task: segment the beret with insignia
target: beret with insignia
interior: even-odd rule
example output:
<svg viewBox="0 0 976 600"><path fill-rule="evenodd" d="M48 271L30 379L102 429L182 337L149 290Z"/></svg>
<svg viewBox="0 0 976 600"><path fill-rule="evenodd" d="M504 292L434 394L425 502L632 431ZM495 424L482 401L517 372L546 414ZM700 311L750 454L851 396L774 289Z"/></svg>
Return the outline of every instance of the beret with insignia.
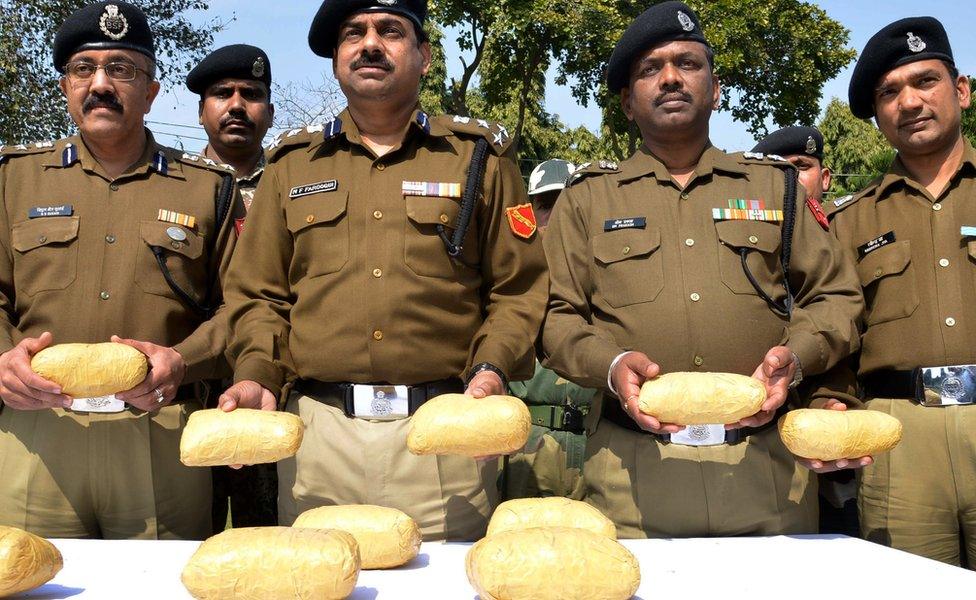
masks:
<svg viewBox="0 0 976 600"><path fill-rule="evenodd" d="M611 92L619 93L621 89L629 85L630 72L633 61L642 53L651 47L667 42L679 40L699 42L708 45L702 31L700 22L696 13L684 3L679 1L667 1L651 7L638 16L626 30L614 48L608 66L607 81Z"/></svg>
<svg viewBox="0 0 976 600"><path fill-rule="evenodd" d="M852 113L858 118L867 119L875 117L874 100L875 88L882 77L893 68L917 61L935 59L954 65L954 60L947 34L942 24L934 17L911 17L891 23L870 38L860 56L854 70L849 87L849 102Z"/></svg>
<svg viewBox="0 0 976 600"><path fill-rule="evenodd" d="M223 79L228 78L261 81L269 88L272 82L270 61L267 55L262 49L246 44L236 44L220 48L212 52L190 71L187 77L186 84L191 91L202 96L210 85Z"/></svg>
<svg viewBox="0 0 976 600"><path fill-rule="evenodd" d="M310 47L315 54L327 58L332 58L337 45L339 28L348 17L361 12L380 12L396 14L405 17L413 23L418 37L423 40L427 39L423 29L427 14L427 0L324 0L312 22L308 38Z"/></svg>
<svg viewBox="0 0 976 600"><path fill-rule="evenodd" d="M139 52L155 61L155 51L154 38L145 14L134 5L118 0L93 3L86 5L71 14L65 21L55 36L53 48L53 63L58 72L63 73L66 64L75 53L86 50L124 49Z"/></svg>
<svg viewBox="0 0 976 600"><path fill-rule="evenodd" d="M793 126L781 129L770 134L762 140L751 151L768 155L807 155L823 161L824 140L820 131L813 127L799 126Z"/></svg>

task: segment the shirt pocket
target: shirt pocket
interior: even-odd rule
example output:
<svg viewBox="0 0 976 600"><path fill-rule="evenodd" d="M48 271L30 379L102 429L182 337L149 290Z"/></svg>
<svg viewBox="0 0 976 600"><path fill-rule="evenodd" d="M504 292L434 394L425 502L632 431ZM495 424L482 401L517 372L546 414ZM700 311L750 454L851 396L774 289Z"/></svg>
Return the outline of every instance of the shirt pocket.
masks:
<svg viewBox="0 0 976 600"><path fill-rule="evenodd" d="M663 265L660 249L660 231L656 229L624 229L594 235L592 242L596 291L611 306L617 308L640 303L652 302L657 298L664 286Z"/></svg>
<svg viewBox="0 0 976 600"><path fill-rule="evenodd" d="M294 249L291 268L293 280L330 274L340 271L348 261L350 238L347 214L348 192L341 193L321 194L290 200L286 207L286 225L292 236Z"/></svg>
<svg viewBox="0 0 976 600"><path fill-rule="evenodd" d="M209 284L207 262L204 251L205 237L188 228L161 221L141 221L140 226L140 237L143 243L139 250L136 266L135 279L137 286L147 293L182 301L167 282L153 248L159 248L161 258L174 282L192 297L201 302L205 302ZM178 228L187 239L181 240L173 239L170 233L174 233Z"/></svg>
<svg viewBox="0 0 976 600"><path fill-rule="evenodd" d="M29 220L14 224L11 231L11 241L14 251L14 272L16 292L32 296L43 291L62 290L71 285L77 277L79 217L52 217Z"/></svg>
<svg viewBox="0 0 976 600"><path fill-rule="evenodd" d="M444 226L444 233L449 239L453 239L460 211L460 204L458 200L433 196L404 196L407 217L404 241L404 262L411 271L420 276L453 279L458 278L458 271L476 267L479 261L479 251L476 234L477 228L476 215L472 214L468 229L462 242L461 264L451 258L437 230L439 225Z"/></svg>
<svg viewBox="0 0 976 600"><path fill-rule="evenodd" d="M913 314L919 305L919 299L914 272L911 266L910 240L904 240L875 249L857 262L856 269L864 292L866 307L866 324L871 325L908 317Z"/></svg>
<svg viewBox="0 0 976 600"><path fill-rule="evenodd" d="M780 225L759 221L737 220L715 222L716 232L721 245L718 249L719 253L719 268L723 284L735 294L759 295L750 281L743 267L741 255L742 248L747 250L746 265L763 291L772 298L777 299L785 295L783 284L780 247L782 239L782 231Z"/></svg>

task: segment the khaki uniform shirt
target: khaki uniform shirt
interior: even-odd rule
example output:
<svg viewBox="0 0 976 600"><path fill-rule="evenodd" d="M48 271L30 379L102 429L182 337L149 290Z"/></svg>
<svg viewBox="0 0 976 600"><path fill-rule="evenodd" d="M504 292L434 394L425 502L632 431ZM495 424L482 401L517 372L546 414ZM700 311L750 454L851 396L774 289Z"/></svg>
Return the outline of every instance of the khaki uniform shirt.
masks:
<svg viewBox="0 0 976 600"><path fill-rule="evenodd" d="M348 110L327 125L289 132L275 141L231 270L227 293L233 312L235 380L252 379L275 391L288 375L331 382L414 384L464 375L472 365L488 361L514 379L532 376L531 351L544 311L547 288L544 254L537 233L527 239L515 234L507 209L529 203L505 130L483 121L446 117L431 118L417 109L398 147L379 159L365 146ZM441 225L452 235L476 139L484 137L491 143L482 189L463 245L462 263L450 260L436 228Z"/></svg>
<svg viewBox="0 0 976 600"><path fill-rule="evenodd" d="M609 366L615 357L626 350L642 351L664 371L710 371L752 374L770 348L784 343L799 357L804 374L821 373L858 348L856 320L862 309L862 300L853 267L845 261L837 241L822 228L805 205L802 187L796 196L797 218L792 247L791 286L795 299L792 320L774 313L751 285L743 269L738 248L749 248L748 265L766 294L782 302L785 296L780 258L781 223L756 220L717 220L712 211L729 207L730 200L759 200L767 211L783 209L785 163L727 154L708 146L700 159L693 178L683 190L675 183L663 163L643 148L624 163L606 165L566 189L557 203L544 241L551 272L551 297L543 334L546 364L570 380L587 387L606 389Z"/></svg>
<svg viewBox="0 0 976 600"><path fill-rule="evenodd" d="M887 173L854 197L843 197L830 204L832 228L856 270L866 301L865 326L862 342L859 373L863 375L882 369L909 370L919 366L938 366L976 363L976 304L973 299L976 288L976 235L962 231L966 227L976 227L976 151L967 141L963 160L946 189L937 197L931 196L922 185L914 181L897 157ZM839 373L835 383L846 379Z"/></svg>
<svg viewBox="0 0 976 600"><path fill-rule="evenodd" d="M243 174L235 172L237 187L239 193L242 201L245 214L249 211L252 203L257 186L264 171L266 164L266 156L263 152L253 170L249 173ZM201 157L205 157L209 149L209 144L200 154ZM243 222L239 222L239 227L242 227Z"/></svg>
<svg viewBox="0 0 976 600"><path fill-rule="evenodd" d="M207 322L179 299L166 282L149 245L161 247L173 278L201 303L220 304L220 274L227 268L236 238L232 224L236 202L224 224L217 225L215 204L227 171L209 161L158 145L149 133L147 148L138 162L116 180L109 179L78 136L51 143L5 148L0 170L0 352L10 350L20 339L51 331L56 344L108 342L112 334L176 348L188 366L184 384L228 373L224 355L227 333L223 310ZM183 215L195 219L193 227L176 223Z"/></svg>

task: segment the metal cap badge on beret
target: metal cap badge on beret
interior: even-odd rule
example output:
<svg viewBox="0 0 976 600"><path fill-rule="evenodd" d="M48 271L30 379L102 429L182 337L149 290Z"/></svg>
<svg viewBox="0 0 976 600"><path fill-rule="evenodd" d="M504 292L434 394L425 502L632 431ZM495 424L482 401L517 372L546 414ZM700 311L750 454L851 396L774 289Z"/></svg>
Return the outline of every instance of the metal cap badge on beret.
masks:
<svg viewBox="0 0 976 600"><path fill-rule="evenodd" d="M223 47L214 51L206 57L195 67L191 70L187 77L186 84L191 91L202 96L210 85L223 79L228 78L261 81L270 89L272 79L270 61L267 55L262 49L246 44L236 44Z"/></svg>
<svg viewBox="0 0 976 600"><path fill-rule="evenodd" d="M89 50L123 49L137 51L155 60L155 50L154 39L145 14L134 5L118 0L89 4L72 13L65 21L55 36L53 48L53 63L58 72L64 73L64 68L71 56L80 51Z"/></svg>
<svg viewBox="0 0 976 600"><path fill-rule="evenodd" d="M890 70L908 63L932 59L942 60L954 65L954 60L947 34L942 24L934 17L911 17L891 23L870 38L860 56L854 70L849 88L849 102L852 113L859 118L868 119L874 116L874 92L879 80Z"/></svg>
<svg viewBox="0 0 976 600"><path fill-rule="evenodd" d="M351 15L361 12L384 12L397 14L408 18L414 25L419 36L423 36L423 27L427 13L427 0L324 0L312 22L309 34L309 45L314 53L325 58L332 58L337 44L339 27Z"/></svg>
<svg viewBox="0 0 976 600"><path fill-rule="evenodd" d="M814 157L821 161L823 160L824 140L820 131L814 127L800 126L791 126L775 131L764 138L753 148L752 152L784 156L793 155L805 155Z"/></svg>
<svg viewBox="0 0 976 600"><path fill-rule="evenodd" d="M666 42L679 40L694 41L709 45L703 34L699 19L695 12L683 2L673 0L654 5L639 15L626 30L616 45L610 58L608 69L607 80L611 92L619 93L621 89L629 85L630 71L633 61L643 52L653 46Z"/></svg>

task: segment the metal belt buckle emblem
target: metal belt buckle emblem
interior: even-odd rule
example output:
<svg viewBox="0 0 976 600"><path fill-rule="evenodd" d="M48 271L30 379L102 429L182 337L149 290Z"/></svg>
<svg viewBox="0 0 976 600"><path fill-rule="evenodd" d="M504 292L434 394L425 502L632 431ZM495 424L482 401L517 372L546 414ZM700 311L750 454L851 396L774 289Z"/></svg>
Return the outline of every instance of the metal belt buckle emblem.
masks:
<svg viewBox="0 0 976 600"><path fill-rule="evenodd" d="M353 385L353 400L354 416L361 419L382 421L403 419L409 416L408 386L384 386L362 385Z"/></svg>
<svg viewBox="0 0 976 600"><path fill-rule="evenodd" d="M675 434L671 434L670 439L671 443L676 444L692 446L705 446L720 445L725 443L725 429L723 424L710 424L708 425L692 425Z"/></svg>
<svg viewBox="0 0 976 600"><path fill-rule="evenodd" d="M940 367L924 367L919 369L916 382L916 398L920 404L931 407L973 404L976 399L976 365L955 365Z"/></svg>
<svg viewBox="0 0 976 600"><path fill-rule="evenodd" d="M75 412L104 413L116 413L124 411L126 408L125 402L119 400L113 395L90 398L77 398L73 399L70 409Z"/></svg>

